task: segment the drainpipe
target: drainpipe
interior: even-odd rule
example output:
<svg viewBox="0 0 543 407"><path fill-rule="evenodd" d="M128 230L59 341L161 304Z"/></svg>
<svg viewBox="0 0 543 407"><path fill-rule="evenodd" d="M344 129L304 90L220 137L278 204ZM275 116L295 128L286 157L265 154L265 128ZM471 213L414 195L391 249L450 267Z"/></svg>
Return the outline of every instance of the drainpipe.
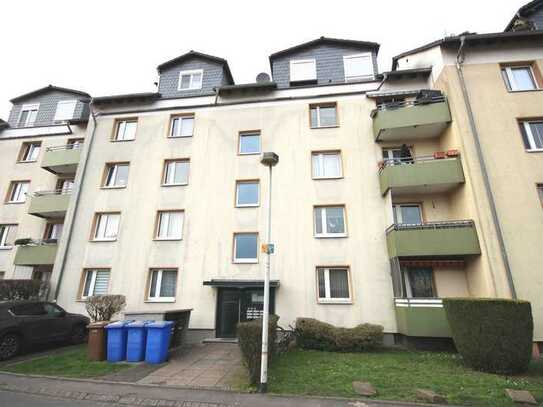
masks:
<svg viewBox="0 0 543 407"><path fill-rule="evenodd" d="M58 298L61 284L65 269L67 256L72 240L73 228L80 200L81 192L86 171L93 144L93 142L97 125L96 116L93 109L93 104L91 100L90 106L89 106L93 124L93 128L88 140L85 138L85 143L88 147L87 153L82 164L81 172L79 180L79 184L75 189L74 204L72 213L72 217L66 239L66 245L61 262L58 280L57 281L54 294L54 302L56 302Z"/></svg>
<svg viewBox="0 0 543 407"><path fill-rule="evenodd" d="M489 202L493 221L496 231L502 259L505 267L508 284L511 294L512 299L517 299L517 295L512 274L502 230L498 216L494 195L491 186L478 132L472 107L463 72L463 65L465 58L464 50L466 37L463 34L460 38L460 46L458 50L456 61L456 68L460 83L463 97L466 108L471 131L474 139L478 159L484 183L486 195Z"/></svg>

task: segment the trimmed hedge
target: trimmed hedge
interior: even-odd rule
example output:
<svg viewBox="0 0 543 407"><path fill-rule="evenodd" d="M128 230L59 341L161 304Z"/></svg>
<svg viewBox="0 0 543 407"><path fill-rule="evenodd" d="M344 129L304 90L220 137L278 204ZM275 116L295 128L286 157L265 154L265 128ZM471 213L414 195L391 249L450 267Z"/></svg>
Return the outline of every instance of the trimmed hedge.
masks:
<svg viewBox="0 0 543 407"><path fill-rule="evenodd" d="M261 357L262 343L262 318L246 322L238 323L237 327L238 343L240 347L244 363L248 370L251 384L260 384ZM276 353L277 337L277 324L279 317L275 315L270 315L268 327L268 365L272 362Z"/></svg>
<svg viewBox="0 0 543 407"><path fill-rule="evenodd" d="M533 333L533 322L530 302L524 301L518 301L503 299L443 298L444 307L456 347L466 364L475 369L487 372L504 374L519 373L526 371L531 358Z"/></svg>
<svg viewBox="0 0 543 407"><path fill-rule="evenodd" d="M343 352L361 352L379 348L383 342L383 327L379 325L369 324L362 324L352 328L339 328L327 323L322 322L311 318L297 318L295 332L297 340L297 344L302 348L326 351Z"/></svg>
<svg viewBox="0 0 543 407"><path fill-rule="evenodd" d="M27 279L7 279L3 280L0 280L0 301L29 300L41 300L45 298L49 287L48 283L39 280Z"/></svg>

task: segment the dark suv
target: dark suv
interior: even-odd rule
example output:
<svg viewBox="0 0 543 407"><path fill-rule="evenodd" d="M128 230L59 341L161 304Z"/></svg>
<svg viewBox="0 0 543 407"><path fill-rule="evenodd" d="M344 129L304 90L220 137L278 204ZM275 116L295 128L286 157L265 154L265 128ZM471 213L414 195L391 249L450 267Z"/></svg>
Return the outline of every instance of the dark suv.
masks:
<svg viewBox="0 0 543 407"><path fill-rule="evenodd" d="M57 305L49 302L27 301L23 302L0 302L0 360L8 359L15 355L25 346L68 340L74 343L79 343L85 340L87 332L86 327L89 322L89 318L79 314L68 313Z"/></svg>

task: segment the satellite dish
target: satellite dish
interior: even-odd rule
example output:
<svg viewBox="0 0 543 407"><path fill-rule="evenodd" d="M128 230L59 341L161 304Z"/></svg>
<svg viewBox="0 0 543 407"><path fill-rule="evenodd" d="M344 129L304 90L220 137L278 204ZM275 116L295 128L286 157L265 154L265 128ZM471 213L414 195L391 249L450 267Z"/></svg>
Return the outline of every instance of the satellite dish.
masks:
<svg viewBox="0 0 543 407"><path fill-rule="evenodd" d="M270 82L270 77L267 73L263 72L261 73L259 73L256 78L256 82L259 83L266 82Z"/></svg>

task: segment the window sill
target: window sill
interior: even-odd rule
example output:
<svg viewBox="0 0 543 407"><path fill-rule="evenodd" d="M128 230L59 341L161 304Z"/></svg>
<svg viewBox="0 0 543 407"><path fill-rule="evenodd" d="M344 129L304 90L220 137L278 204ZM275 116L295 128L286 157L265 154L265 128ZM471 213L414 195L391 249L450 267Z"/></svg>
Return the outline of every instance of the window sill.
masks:
<svg viewBox="0 0 543 407"><path fill-rule="evenodd" d="M23 204L27 202L25 201L6 201L5 204L11 204L9 205L19 204Z"/></svg>
<svg viewBox="0 0 543 407"><path fill-rule="evenodd" d="M180 241L183 239L181 238L154 238L153 241Z"/></svg>
<svg viewBox="0 0 543 407"><path fill-rule="evenodd" d="M341 176L336 176L334 177L312 177L313 180L333 180L342 179L345 177Z"/></svg>
<svg viewBox="0 0 543 407"><path fill-rule="evenodd" d="M318 304L327 305L351 305L353 304L352 300L336 300L338 299L333 300L319 299L318 302Z"/></svg>
<svg viewBox="0 0 543 407"><path fill-rule="evenodd" d="M118 240L116 239L91 239L90 242L104 243L104 242L108 243L109 242L115 242Z"/></svg>
<svg viewBox="0 0 543 407"><path fill-rule="evenodd" d="M340 126L336 124L337 125L323 126L318 126L314 127L312 126L309 128L314 129L324 129L339 128Z"/></svg>
<svg viewBox="0 0 543 407"><path fill-rule="evenodd" d="M18 164L22 164L35 163L37 162L37 160L25 161L20 160L22 161L17 161Z"/></svg>
<svg viewBox="0 0 543 407"><path fill-rule="evenodd" d="M198 88L186 88L182 89L178 88L177 91L181 92L190 91L195 91L202 90L202 88L200 87Z"/></svg>
<svg viewBox="0 0 543 407"><path fill-rule="evenodd" d="M528 150L524 150L528 153L543 153L543 149L530 149Z"/></svg>
<svg viewBox="0 0 543 407"><path fill-rule="evenodd" d="M258 259L252 259L248 260L235 260L234 259L233 264L258 264Z"/></svg>
<svg viewBox="0 0 543 407"><path fill-rule="evenodd" d="M167 298L148 299L143 302L147 303L175 303L177 299L168 297L169 298Z"/></svg>
<svg viewBox="0 0 543 407"><path fill-rule="evenodd" d="M178 183L174 184L161 184L162 187L171 187L182 186L186 186L189 184L187 183Z"/></svg>
<svg viewBox="0 0 543 407"><path fill-rule="evenodd" d="M349 236L346 234L329 234L327 235L314 235L315 238L320 239L341 238L345 238Z"/></svg>
<svg viewBox="0 0 543 407"><path fill-rule="evenodd" d="M12 250L13 248L13 246L0 246L0 251L5 251Z"/></svg>
<svg viewBox="0 0 543 407"><path fill-rule="evenodd" d="M238 155L241 156L259 155L262 153L260 152L254 152L246 153L238 152Z"/></svg>
<svg viewBox="0 0 543 407"><path fill-rule="evenodd" d="M100 189L107 190L123 189L127 188L126 184L125 186L101 186Z"/></svg>
<svg viewBox="0 0 543 407"><path fill-rule="evenodd" d="M135 139L118 140L117 140L113 139L109 141L113 143L117 143L128 142L135 141Z"/></svg>
<svg viewBox="0 0 543 407"><path fill-rule="evenodd" d="M520 90L508 90L508 93L524 93L535 92L539 92L543 91L543 88L538 88L538 89Z"/></svg>
<svg viewBox="0 0 543 407"><path fill-rule="evenodd" d="M260 207L260 204L249 204L245 205L237 205L234 207L238 208L242 208L240 209L247 208L255 208Z"/></svg>
<svg viewBox="0 0 543 407"><path fill-rule="evenodd" d="M171 139L176 139L191 138L195 135L193 133L192 135L178 136L169 136L166 138Z"/></svg>

